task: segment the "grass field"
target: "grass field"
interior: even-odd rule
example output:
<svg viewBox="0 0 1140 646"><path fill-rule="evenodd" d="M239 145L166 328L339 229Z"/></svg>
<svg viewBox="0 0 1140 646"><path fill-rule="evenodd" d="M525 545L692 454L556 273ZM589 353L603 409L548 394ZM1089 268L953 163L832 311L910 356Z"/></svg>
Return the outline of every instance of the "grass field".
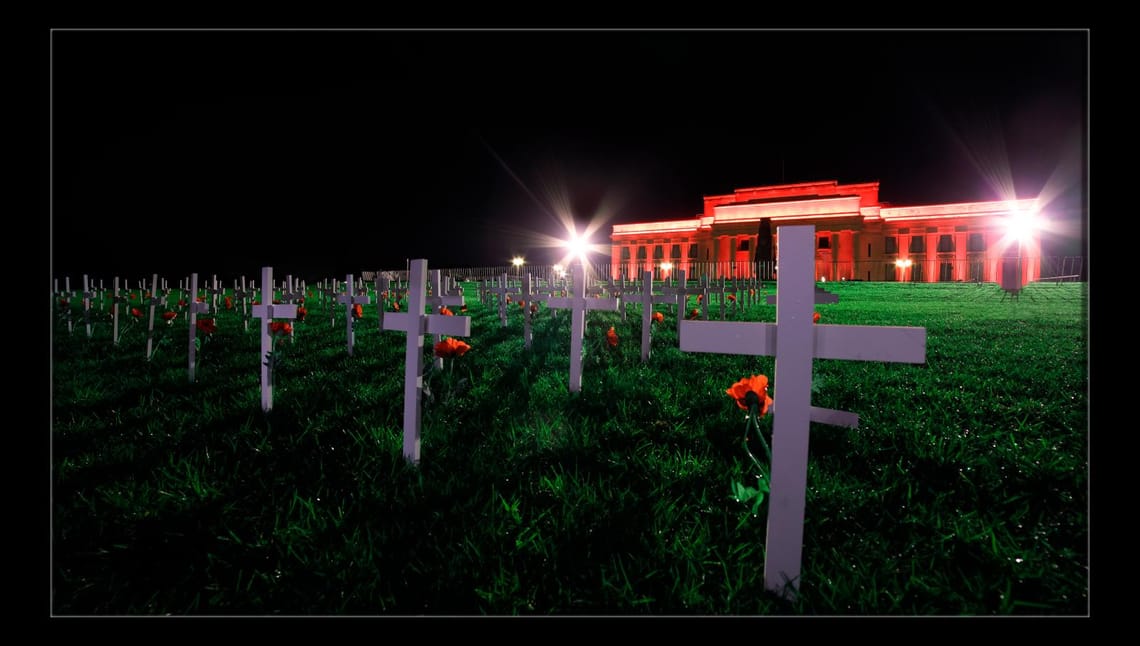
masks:
<svg viewBox="0 0 1140 646"><path fill-rule="evenodd" d="M145 361L145 325L127 321L118 347L111 345L110 323L98 322L92 339L58 319L53 332L52 398L53 604L54 614L685 615L823 614L828 615L1086 614L1088 610L1088 425L1087 284L1035 284L1011 301L993 284L827 284L841 302L817 307L824 323L926 327L926 365L815 360L813 405L859 413L858 430L812 424L800 597L790 604L763 592L766 510L733 499L734 483L752 483L753 466L741 444L745 417L724 390L750 373L773 375L773 358L682 353L678 350L674 312L655 330L651 362L640 364L640 310L631 304L627 323L611 312L589 313L582 393L568 393L569 316L539 309L531 351L523 348L521 312L512 306L507 329L467 283L472 350L425 377L422 463L413 468L401 456L404 333L378 331L375 309L366 305L351 358L346 353L343 308L330 326L328 306L310 298L308 321L296 324L295 341L280 348L273 411L260 410L257 319L243 332L240 313L221 311L215 335L201 345L196 384L187 383L186 318L156 323L159 349ZM728 318L774 322L775 306L757 305ZM621 340L612 350L604 340L611 324ZM750 452L762 457L761 443L751 436ZM768 392L779 403L778 378ZM770 434L772 415L759 425Z"/></svg>

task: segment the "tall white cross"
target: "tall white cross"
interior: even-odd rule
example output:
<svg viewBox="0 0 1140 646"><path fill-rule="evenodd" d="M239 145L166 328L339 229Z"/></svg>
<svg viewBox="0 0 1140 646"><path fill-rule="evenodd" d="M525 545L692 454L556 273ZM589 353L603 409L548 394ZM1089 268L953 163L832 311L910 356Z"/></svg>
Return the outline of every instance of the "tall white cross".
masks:
<svg viewBox="0 0 1140 646"><path fill-rule="evenodd" d="M369 295L365 295L355 294L356 288L353 274L346 275L346 293L338 296L337 302L346 306L346 343L349 356L353 356L354 342L354 323L353 316L355 304L367 304L371 303Z"/></svg>
<svg viewBox="0 0 1140 646"><path fill-rule="evenodd" d="M423 386L424 334L442 334L465 337L470 335L470 316L425 315L427 259L411 260L409 265L408 304L407 312L388 312L384 320L384 329L407 332L407 341L405 359L405 390L403 424L403 453L405 458L414 464L420 461L421 430L421 406Z"/></svg>
<svg viewBox="0 0 1140 646"><path fill-rule="evenodd" d="M800 580L810 421L855 426L858 418L849 413L811 407L812 358L910 363L925 363L926 328L900 327L818 325L811 322L815 303L814 276L814 225L778 227L780 277L777 292L777 323L686 321L681 325L680 344L681 351L775 356L773 420L772 461L764 573L765 588L794 599Z"/></svg>
<svg viewBox="0 0 1140 646"><path fill-rule="evenodd" d="M188 343L188 378L190 383L194 383L196 379L196 337L197 315L201 313L210 313L210 307L208 303L198 301L193 295L188 303L189 322ZM190 279L190 286L191 294L196 295L198 286L198 273L192 273Z"/></svg>
<svg viewBox="0 0 1140 646"><path fill-rule="evenodd" d="M573 295L568 297L552 298L547 299L547 305L553 309L569 309L571 316L571 337L569 391L578 393L581 389L583 340L585 329L585 316L587 310L596 310L617 311L619 302L614 298L587 298L584 269L580 263L575 263L573 267Z"/></svg>
<svg viewBox="0 0 1140 646"><path fill-rule="evenodd" d="M273 304L273 288L272 267L263 267L261 281L262 289L261 304L252 306L252 316L261 319L260 330L262 408L265 412L269 412L272 407L273 394L271 377L269 356L273 348L273 339L269 330L269 324L273 318L283 318L296 319L296 304Z"/></svg>

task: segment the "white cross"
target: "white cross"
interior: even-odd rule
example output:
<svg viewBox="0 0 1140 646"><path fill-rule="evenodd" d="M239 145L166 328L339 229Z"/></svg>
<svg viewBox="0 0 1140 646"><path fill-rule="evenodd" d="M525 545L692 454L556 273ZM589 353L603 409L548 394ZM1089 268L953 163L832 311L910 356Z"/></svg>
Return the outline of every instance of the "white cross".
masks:
<svg viewBox="0 0 1140 646"><path fill-rule="evenodd" d="M584 271L580 262L573 265L573 295L569 297L549 298L546 305L553 309L571 309L571 338L569 392L579 392L581 388L583 339L585 330L585 315L587 310L596 310L617 311L619 302L614 298L587 298Z"/></svg>
<svg viewBox="0 0 1140 646"><path fill-rule="evenodd" d="M272 407L272 385L269 360L269 355L272 351L273 341L269 331L269 324L272 318L283 318L296 319L296 304L272 304L273 296L272 267L262 267L262 289L261 304L252 306L252 316L261 319L260 329L261 337L260 347L261 351L261 379L262 407L265 412L269 412Z"/></svg>
<svg viewBox="0 0 1140 646"><path fill-rule="evenodd" d="M653 271L646 270L643 274L641 290L635 297L629 299L633 302L640 302L642 306L642 334L641 338L642 362L647 362L650 357L652 319L654 303L671 303L676 302L676 295L653 295Z"/></svg>
<svg viewBox="0 0 1140 646"><path fill-rule="evenodd" d="M188 370L188 378L190 383L194 383L196 379L196 331L197 315L201 313L205 314L210 312L210 307L208 303L198 302L196 298L192 296L188 304L189 321ZM190 286L191 294L196 296L198 287L198 273L192 273L190 279Z"/></svg>
<svg viewBox="0 0 1140 646"><path fill-rule="evenodd" d="M95 295L90 289L88 274L83 274L83 296L84 318L87 336L89 339L92 335L92 325L90 321L90 308L91 300Z"/></svg>
<svg viewBox="0 0 1140 646"><path fill-rule="evenodd" d="M158 279L157 274L153 274L152 279L151 296L149 300L149 313L148 326L147 349L146 357L148 362L151 358L153 345L153 329L156 305L165 303L165 297L158 296Z"/></svg>
<svg viewBox="0 0 1140 646"><path fill-rule="evenodd" d="M123 303L127 300L119 295L119 277L115 276L113 280L112 312L113 316L113 345L117 346L119 339L119 304Z"/></svg>
<svg viewBox="0 0 1140 646"><path fill-rule="evenodd" d="M833 304L838 303L838 296L824 290L816 284L814 292L814 304ZM777 303L777 298L779 286L777 283L777 295L767 295L766 300L767 304L774 305Z"/></svg>
<svg viewBox="0 0 1140 646"><path fill-rule="evenodd" d="M441 282L441 274L440 270L432 270L429 272L430 278L430 282L433 295L424 299L431 306L433 315L444 306L453 305L461 306L465 304L464 295L447 295L443 290ZM436 357L433 364L435 369L439 370L443 370L443 358ZM437 334L433 336L433 344L441 342L441 335Z"/></svg>
<svg viewBox="0 0 1140 646"><path fill-rule="evenodd" d="M70 300L73 296L70 289L70 280L69 276L65 276L65 296L68 300L67 315L67 320L69 333L73 333L73 322L70 303Z"/></svg>
<svg viewBox="0 0 1140 646"><path fill-rule="evenodd" d="M627 314L625 304L623 300L630 287L626 282L623 274L620 282L610 278L604 286L607 293L618 300L622 323L627 321Z"/></svg>
<svg viewBox="0 0 1140 646"><path fill-rule="evenodd" d="M681 328L680 345L681 351L776 356L773 380L779 413L774 408L771 475L764 575L766 589L794 598L800 579L810 421L854 426L858 417L848 413L811 407L812 358L910 363L925 363L926 328L898 327L818 325L811 322L815 303L814 277L814 225L778 227L780 280L777 292L777 323L685 321Z"/></svg>
<svg viewBox="0 0 1140 646"><path fill-rule="evenodd" d="M353 317L354 305L359 304L369 304L371 301L368 295L363 295L353 294L356 289L353 274L346 275L346 293L342 295L338 296L337 302L346 306L346 339L347 349L349 356L353 356L354 340L354 324Z"/></svg>
<svg viewBox="0 0 1140 646"><path fill-rule="evenodd" d="M383 324L388 293L391 287L390 278L386 272L378 272L374 278L375 284L375 291L377 298L378 328L381 332L385 329Z"/></svg>
<svg viewBox="0 0 1140 646"><path fill-rule="evenodd" d="M518 294L521 288L515 287L510 287L507 274L503 273L501 279L500 286L489 288L488 292L499 295L499 310L502 327L507 327L507 321L506 302L505 297L509 294Z"/></svg>
<svg viewBox="0 0 1140 646"><path fill-rule="evenodd" d="M701 300L707 303L707 286L703 283L707 283L707 276L698 282L698 286L693 288L688 288L685 269L676 271L677 281L677 286L664 286L662 291L667 295L675 297L677 308L677 316L678 336L680 335L681 323L687 316L687 312L688 296L694 294L703 295ZM704 313L707 320L707 307Z"/></svg>
<svg viewBox="0 0 1140 646"><path fill-rule="evenodd" d="M465 337L470 335L470 316L425 315L427 259L417 259L410 262L407 312L390 312L385 315L384 329L407 332L407 341L405 359L405 391L403 425L403 453L405 458L413 463L418 463L420 459L421 429L421 404L423 387L424 343L424 334L442 334Z"/></svg>

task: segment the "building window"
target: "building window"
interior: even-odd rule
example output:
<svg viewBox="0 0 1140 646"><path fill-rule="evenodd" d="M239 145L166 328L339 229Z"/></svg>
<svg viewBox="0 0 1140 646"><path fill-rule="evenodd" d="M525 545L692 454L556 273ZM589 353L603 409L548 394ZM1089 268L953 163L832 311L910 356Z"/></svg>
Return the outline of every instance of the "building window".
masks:
<svg viewBox="0 0 1140 646"><path fill-rule="evenodd" d="M967 242L967 252L980 252L985 251L985 241L982 233L970 233Z"/></svg>
<svg viewBox="0 0 1140 646"><path fill-rule="evenodd" d="M868 243L867 246L867 257L870 258L871 256L871 243Z"/></svg>
<svg viewBox="0 0 1140 646"><path fill-rule="evenodd" d="M893 263L889 263L885 265L884 280L888 282L895 282L898 269Z"/></svg>
<svg viewBox="0 0 1140 646"><path fill-rule="evenodd" d="M645 260L647 257L646 246L639 246L637 250L637 260Z"/></svg>
<svg viewBox="0 0 1140 646"><path fill-rule="evenodd" d="M948 234L942 234L939 238L937 249L938 252L953 252L954 248L952 236Z"/></svg>
<svg viewBox="0 0 1140 646"><path fill-rule="evenodd" d="M982 262L975 261L969 264L969 280L978 283L982 282L984 274Z"/></svg>
<svg viewBox="0 0 1140 646"><path fill-rule="evenodd" d="M885 254L898 254L898 242L897 237L893 236L886 236L885 239Z"/></svg>
<svg viewBox="0 0 1140 646"><path fill-rule="evenodd" d="M826 235L818 237L818 249L830 249L830 236Z"/></svg>
<svg viewBox="0 0 1140 646"><path fill-rule="evenodd" d="M909 268L911 276L911 282L924 282L923 263L916 262Z"/></svg>
<svg viewBox="0 0 1140 646"><path fill-rule="evenodd" d="M913 236L910 241L909 250L910 253L924 253L925 249L924 238L921 236Z"/></svg>
<svg viewBox="0 0 1140 646"><path fill-rule="evenodd" d="M681 256L681 246L678 244L674 244L671 248L670 258L679 259Z"/></svg>
<svg viewBox="0 0 1140 646"><path fill-rule="evenodd" d="M623 246L621 249L621 260L626 261L630 260L631 255L629 246Z"/></svg>
<svg viewBox="0 0 1140 646"><path fill-rule="evenodd" d="M654 245L654 259L659 260L664 258L664 253L662 245Z"/></svg>
<svg viewBox="0 0 1140 646"><path fill-rule="evenodd" d="M699 259L698 244L690 244L689 247L689 252L688 257L691 259Z"/></svg>
<svg viewBox="0 0 1140 646"><path fill-rule="evenodd" d="M941 262L939 268L939 282L953 282L953 265L949 262Z"/></svg>
<svg viewBox="0 0 1140 646"><path fill-rule="evenodd" d="M741 239L738 245L738 251L748 251L750 248L750 240L746 238Z"/></svg>

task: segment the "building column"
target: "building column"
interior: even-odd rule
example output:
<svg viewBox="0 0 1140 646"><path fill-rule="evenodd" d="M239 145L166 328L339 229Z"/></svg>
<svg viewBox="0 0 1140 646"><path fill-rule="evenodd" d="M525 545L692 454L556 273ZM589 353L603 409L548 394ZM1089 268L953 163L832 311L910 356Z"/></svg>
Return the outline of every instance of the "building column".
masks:
<svg viewBox="0 0 1140 646"><path fill-rule="evenodd" d="M926 274L924 278L925 282L937 282L940 276L937 246L939 235L936 231L935 233L925 233L926 245L925 243L926 263Z"/></svg>
<svg viewBox="0 0 1140 646"><path fill-rule="evenodd" d="M953 234L954 254L954 272L953 279L961 281L969 281L969 267L967 251L968 232L956 232Z"/></svg>
<svg viewBox="0 0 1140 646"><path fill-rule="evenodd" d="M837 267L836 278L849 280L853 277L854 267L855 249L854 232L850 230L841 230L838 234L836 242L838 249L833 250L833 255L837 260Z"/></svg>

